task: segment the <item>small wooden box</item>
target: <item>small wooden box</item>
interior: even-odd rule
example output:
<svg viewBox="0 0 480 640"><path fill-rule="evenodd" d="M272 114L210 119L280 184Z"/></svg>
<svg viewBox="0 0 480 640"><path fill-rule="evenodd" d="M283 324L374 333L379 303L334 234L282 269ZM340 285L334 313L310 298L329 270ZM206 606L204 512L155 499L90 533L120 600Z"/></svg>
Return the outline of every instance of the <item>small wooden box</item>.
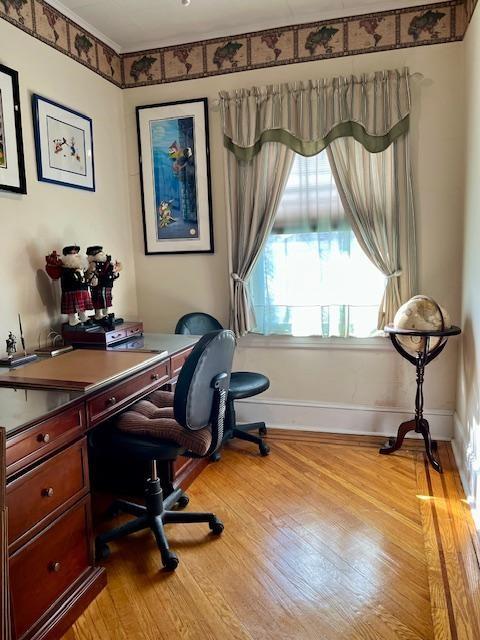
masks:
<svg viewBox="0 0 480 640"><path fill-rule="evenodd" d="M117 325L111 330L98 326L77 328L79 327L71 327L67 324L63 325L62 330L62 335L65 342L78 348L84 347L87 348L101 348L105 349L109 346L143 334L143 322L124 322Z"/></svg>

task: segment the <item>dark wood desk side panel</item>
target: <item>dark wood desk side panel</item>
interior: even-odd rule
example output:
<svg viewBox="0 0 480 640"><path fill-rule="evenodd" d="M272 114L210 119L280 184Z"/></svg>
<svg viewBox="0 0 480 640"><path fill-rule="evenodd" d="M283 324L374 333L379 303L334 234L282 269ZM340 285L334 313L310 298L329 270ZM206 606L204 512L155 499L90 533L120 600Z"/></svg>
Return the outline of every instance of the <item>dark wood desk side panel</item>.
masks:
<svg viewBox="0 0 480 640"><path fill-rule="evenodd" d="M106 570L102 567L95 567L82 577L78 585L75 585L69 596L58 606L52 612L47 613L35 627L27 638L20 640L59 640L68 630L97 596L107 586L107 575Z"/></svg>
<svg viewBox="0 0 480 640"><path fill-rule="evenodd" d="M13 624L16 640L29 640L38 636L38 628L49 621L71 596L88 578L94 569L91 522L90 498L86 496L67 511L10 557L10 587L12 600Z"/></svg>
<svg viewBox="0 0 480 640"><path fill-rule="evenodd" d="M190 347L178 353L176 353L171 356L171 378L176 380L182 368L184 363L192 351L194 347Z"/></svg>
<svg viewBox="0 0 480 640"><path fill-rule="evenodd" d="M173 469L174 479L174 486L182 488L185 492L192 483L208 465L210 462L209 458L192 459L182 458L178 458L178 466L174 463Z"/></svg>
<svg viewBox="0 0 480 640"><path fill-rule="evenodd" d="M6 460L5 437L5 430L0 427L0 575L1 579L0 592L0 627L1 639L10 640L11 636L10 609L9 600L8 575L8 521L6 505Z"/></svg>

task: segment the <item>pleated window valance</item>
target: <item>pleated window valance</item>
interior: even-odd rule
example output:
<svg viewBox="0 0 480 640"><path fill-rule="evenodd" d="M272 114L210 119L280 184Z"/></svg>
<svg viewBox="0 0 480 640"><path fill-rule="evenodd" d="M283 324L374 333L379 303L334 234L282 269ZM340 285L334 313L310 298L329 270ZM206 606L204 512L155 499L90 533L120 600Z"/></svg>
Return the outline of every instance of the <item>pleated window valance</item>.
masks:
<svg viewBox="0 0 480 640"><path fill-rule="evenodd" d="M222 116L225 147L241 161L249 161L258 153L264 143L277 142L304 156L312 156L326 148L333 140L343 137L353 137L372 153L382 152L394 141L408 131L410 107L409 74L408 69L377 72L359 77L351 76L266 86L220 93L220 104Z"/></svg>

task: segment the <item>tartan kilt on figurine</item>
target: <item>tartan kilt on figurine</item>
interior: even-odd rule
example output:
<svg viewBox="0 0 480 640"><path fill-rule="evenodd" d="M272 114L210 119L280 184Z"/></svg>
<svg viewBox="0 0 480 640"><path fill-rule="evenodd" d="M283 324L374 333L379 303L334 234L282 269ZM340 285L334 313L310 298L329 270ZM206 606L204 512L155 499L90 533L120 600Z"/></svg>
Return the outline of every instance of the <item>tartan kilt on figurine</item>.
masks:
<svg viewBox="0 0 480 640"><path fill-rule="evenodd" d="M88 290L78 290L76 291L63 291L61 301L61 312L68 315L89 310L93 310L92 300Z"/></svg>
<svg viewBox="0 0 480 640"><path fill-rule="evenodd" d="M107 309L112 306L112 287L102 287L98 286L96 287L92 287L91 292L91 297L94 309Z"/></svg>

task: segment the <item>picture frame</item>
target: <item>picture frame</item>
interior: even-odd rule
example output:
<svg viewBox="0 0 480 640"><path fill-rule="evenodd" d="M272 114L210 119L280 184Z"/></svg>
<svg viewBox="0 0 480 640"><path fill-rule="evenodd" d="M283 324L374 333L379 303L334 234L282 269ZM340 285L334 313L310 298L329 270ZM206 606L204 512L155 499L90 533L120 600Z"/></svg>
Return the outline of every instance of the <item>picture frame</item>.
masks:
<svg viewBox="0 0 480 640"><path fill-rule="evenodd" d="M93 130L92 119L81 113L37 94L32 95L32 104L37 170L38 181L95 192L95 174L93 144Z"/></svg>
<svg viewBox="0 0 480 640"><path fill-rule="evenodd" d="M139 106L136 107L141 196L145 250L145 255L197 253L214 253L214 247L211 198L211 182L209 144L208 102L206 98Z"/></svg>
<svg viewBox="0 0 480 640"><path fill-rule="evenodd" d="M27 194L21 115L18 72L10 68L0 64L0 190L21 194Z"/></svg>

